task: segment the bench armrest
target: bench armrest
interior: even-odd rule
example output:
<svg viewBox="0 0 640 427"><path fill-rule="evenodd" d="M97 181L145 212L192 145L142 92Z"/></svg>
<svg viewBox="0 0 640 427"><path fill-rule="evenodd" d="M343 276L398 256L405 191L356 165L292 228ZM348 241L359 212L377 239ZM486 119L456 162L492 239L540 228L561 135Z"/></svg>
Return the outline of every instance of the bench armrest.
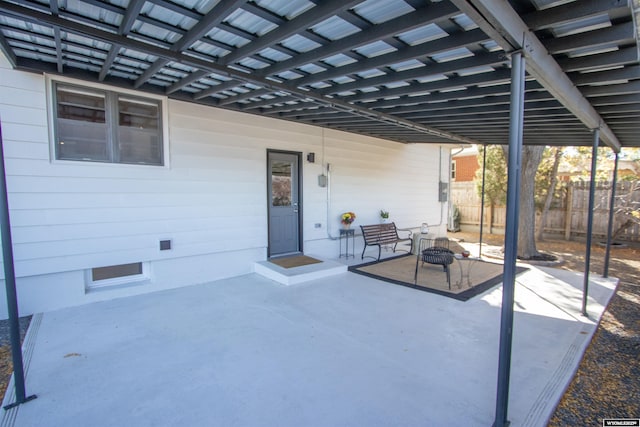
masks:
<svg viewBox="0 0 640 427"><path fill-rule="evenodd" d="M397 228L398 236L402 239L412 239L413 233L412 229L406 228ZM404 233L402 234L407 233L405 238L404 236L400 234L401 232Z"/></svg>

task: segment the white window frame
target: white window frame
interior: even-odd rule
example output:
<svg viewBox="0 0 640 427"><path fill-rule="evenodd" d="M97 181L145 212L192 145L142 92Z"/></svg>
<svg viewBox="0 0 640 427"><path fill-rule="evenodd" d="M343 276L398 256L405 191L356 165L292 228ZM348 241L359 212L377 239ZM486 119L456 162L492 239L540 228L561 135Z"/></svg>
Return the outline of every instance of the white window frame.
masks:
<svg viewBox="0 0 640 427"><path fill-rule="evenodd" d="M48 127L49 133L50 163L57 164L89 165L100 167L117 167L165 169L170 168L169 142L169 129L168 98L163 96L101 84L97 84L61 76L45 75L45 79L47 102ZM55 83L68 84L82 88L112 92L122 95L143 99L155 100L159 101L161 110L162 164L123 163L115 162L87 161L77 160L57 159L56 154L56 118L55 113L56 109L54 93L55 89Z"/></svg>
<svg viewBox="0 0 640 427"><path fill-rule="evenodd" d="M450 179L454 181L456 180L457 172L457 162L456 160L452 160L451 163L451 172Z"/></svg>

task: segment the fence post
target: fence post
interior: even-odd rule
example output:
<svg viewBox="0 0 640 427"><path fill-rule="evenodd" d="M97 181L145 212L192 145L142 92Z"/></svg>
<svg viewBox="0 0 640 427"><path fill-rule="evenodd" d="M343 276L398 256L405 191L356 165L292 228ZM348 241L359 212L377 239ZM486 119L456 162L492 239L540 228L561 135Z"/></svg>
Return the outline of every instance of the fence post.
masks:
<svg viewBox="0 0 640 427"><path fill-rule="evenodd" d="M573 200L573 184L570 180L567 186L567 196L565 214L565 240L571 240L572 216Z"/></svg>

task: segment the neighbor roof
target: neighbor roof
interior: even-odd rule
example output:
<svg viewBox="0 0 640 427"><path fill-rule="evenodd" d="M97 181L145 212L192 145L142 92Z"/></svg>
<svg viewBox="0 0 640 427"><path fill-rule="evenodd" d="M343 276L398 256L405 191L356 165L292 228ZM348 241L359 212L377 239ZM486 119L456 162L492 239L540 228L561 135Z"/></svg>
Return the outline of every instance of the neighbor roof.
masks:
<svg viewBox="0 0 640 427"><path fill-rule="evenodd" d="M640 146L640 76L638 32L633 13L640 0L562 1L542 0L393 0L54 0L0 0L0 48L16 69L52 73L167 95L176 99L384 138L405 143L438 142L505 144L508 140L510 101L510 53L521 49L527 59L524 144L591 145L591 128L599 127L602 140L616 150L623 146Z"/></svg>

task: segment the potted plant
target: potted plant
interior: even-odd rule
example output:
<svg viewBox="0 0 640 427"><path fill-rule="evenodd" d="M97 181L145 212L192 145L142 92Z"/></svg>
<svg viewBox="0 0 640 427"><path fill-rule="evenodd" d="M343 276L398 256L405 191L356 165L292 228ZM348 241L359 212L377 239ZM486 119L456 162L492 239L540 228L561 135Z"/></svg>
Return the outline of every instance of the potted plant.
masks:
<svg viewBox="0 0 640 427"><path fill-rule="evenodd" d="M352 212L346 212L341 215L341 224L342 222L344 228L346 229L350 228L350 225L354 222L356 218L356 214Z"/></svg>
<svg viewBox="0 0 640 427"><path fill-rule="evenodd" d="M389 217L389 212L381 209L379 213L380 215L381 221L382 223L386 223L388 221Z"/></svg>

